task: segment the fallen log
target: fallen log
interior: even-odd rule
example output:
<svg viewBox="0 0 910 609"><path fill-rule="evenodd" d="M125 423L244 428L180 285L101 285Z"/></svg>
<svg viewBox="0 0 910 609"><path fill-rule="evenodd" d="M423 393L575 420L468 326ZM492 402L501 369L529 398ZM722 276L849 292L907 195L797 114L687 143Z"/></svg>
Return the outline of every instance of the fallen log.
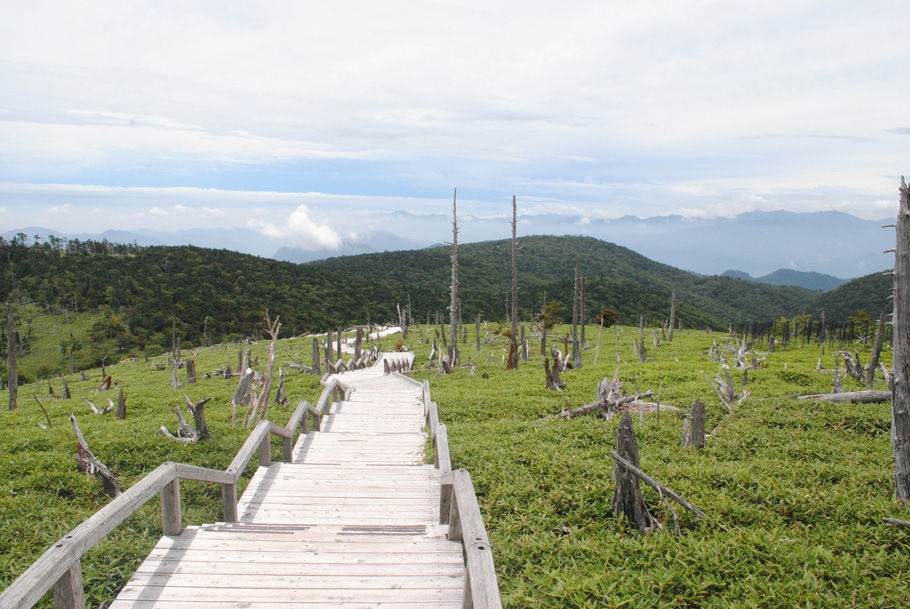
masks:
<svg viewBox="0 0 910 609"><path fill-rule="evenodd" d="M840 403L875 403L890 402L891 398L891 391L871 390L860 391L794 396L798 400L813 400Z"/></svg>

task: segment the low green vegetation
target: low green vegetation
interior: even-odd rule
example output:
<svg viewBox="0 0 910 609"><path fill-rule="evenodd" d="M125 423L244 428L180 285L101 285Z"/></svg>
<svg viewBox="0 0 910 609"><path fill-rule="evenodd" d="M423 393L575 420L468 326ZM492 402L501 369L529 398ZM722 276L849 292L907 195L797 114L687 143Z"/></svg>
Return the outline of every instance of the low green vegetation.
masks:
<svg viewBox="0 0 910 609"><path fill-rule="evenodd" d="M453 464L471 472L491 539L505 605L512 608L681 607L897 607L910 606L910 539L905 531L882 523L883 516L909 517L910 511L893 503L889 405L838 404L796 401L787 395L831 391L833 372L815 370L820 357L823 368L834 368L834 344L795 346L767 355L764 368L749 371L749 396L729 416L700 371L713 375L721 367L707 355L715 339L723 345L725 336L687 330L655 349L647 332L649 361L641 365L631 351L637 327L604 330L599 361L594 366L596 331L588 333L582 369L562 373L567 389L558 393L545 389L537 340L531 340L531 361L512 373L500 365L508 343L501 337L477 353L474 344L461 345L462 361L474 360L475 374L464 368L445 378L428 369L414 376L430 380L442 421L447 423ZM537 423L538 418L592 401L597 381L615 372L617 335L621 362L618 374L629 390L660 390L660 403L681 408L659 416L633 414L643 469L711 515L712 521L700 522L677 506L684 534L672 535L672 518L655 493L643 485L647 503L667 528L644 536L612 516L613 462L610 455L618 422L589 416ZM708 404L707 431L719 426L702 451L681 448L682 416L697 397ZM844 390L861 389L853 379L846 379ZM426 365L426 354L418 348L418 365ZM743 372L731 372L738 388ZM868 361L867 349L854 344Z"/></svg>
<svg viewBox="0 0 910 609"><path fill-rule="evenodd" d="M892 501L889 406L800 402L787 395L830 391L833 373L815 367L833 368L835 345L797 342L767 355L762 368L748 372L749 396L728 415L700 371L712 377L721 367L707 355L715 340L723 346L726 334L687 330L655 348L651 329L645 331L649 362L639 364L631 349L638 328L613 327L602 330L598 363L594 364L599 329L589 327L582 369L563 372L567 387L562 393L545 390L538 339L527 325L531 360L512 372L503 369L508 343L496 324L482 324L479 353L471 323L467 344L459 344L462 365L450 376L437 376L436 364L428 360L434 329L411 329L407 342L417 354L414 378L429 380L443 422L447 424L453 464L471 471L491 540L505 606L513 608L686 607L897 607L910 606L910 542L905 530L881 523L883 516L910 517L910 511ZM109 365L108 371L127 393L127 420L91 415L83 397L103 406L116 392L92 393L100 382L97 369L85 383L70 376L71 400L42 399L54 426L48 428L33 396L47 398L47 382L20 387L20 409L0 412L0 448L5 456L0 465L0 586L7 586L50 544L108 501L99 484L75 469L73 436L65 413L75 411L92 451L129 485L167 459L225 469L248 433L231 425L229 400L237 381L211 377L173 391L169 371L154 370L161 357ZM672 534L672 518L651 488L644 488L646 501L666 528L643 536L612 517L613 462L609 455L618 421L585 416L537 423L538 418L593 401L596 382L615 373L619 351L619 376L628 390L659 391L661 404L680 408L634 418L643 469L712 516L702 523L680 508L682 536ZM84 562L89 607L111 598L160 536L159 508L154 500L87 555ZM159 426L175 427L174 409L186 393L194 400L213 397L206 410L213 441L183 446L155 433ZM218 485L181 484L186 524L213 522L222 518ZM697 397L708 404L708 430L717 429L703 450L681 448L682 416ZM228 364L235 369L239 345L202 349L194 356L199 375ZM286 378L291 404L319 397L318 378L290 371ZM293 357L308 363L310 339L279 340L278 364ZM283 425L292 410L270 405L268 417ZM550 342L561 347L566 325L550 331ZM252 345L254 356L265 362L265 342ZM393 336L382 341L387 349L399 341ZM844 390L861 388L847 377ZM738 388L743 372L731 371ZM866 346L853 346L868 360ZM753 345L764 357L768 345Z"/></svg>

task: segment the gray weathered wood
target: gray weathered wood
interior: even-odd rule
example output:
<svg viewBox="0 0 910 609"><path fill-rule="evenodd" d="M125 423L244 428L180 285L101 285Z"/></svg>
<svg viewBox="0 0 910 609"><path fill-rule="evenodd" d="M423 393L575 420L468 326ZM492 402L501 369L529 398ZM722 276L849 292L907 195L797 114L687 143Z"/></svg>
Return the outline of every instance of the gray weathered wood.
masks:
<svg viewBox="0 0 910 609"><path fill-rule="evenodd" d="M900 201L896 224L896 239L894 276L893 347L892 425L891 438L895 464L894 474L896 499L903 502L910 500L910 191L902 175L900 189Z"/></svg>
<svg viewBox="0 0 910 609"><path fill-rule="evenodd" d="M707 514L661 483L652 478L646 474L633 463L625 459L614 451L610 451L611 455L617 463L656 490L659 494L668 496L694 514L699 517L708 518Z"/></svg>
<svg viewBox="0 0 910 609"><path fill-rule="evenodd" d="M671 301L671 305L669 323L669 331L668 342L672 342L674 333L675 320L676 316L676 306L677 302L676 291L672 289Z"/></svg>
<svg viewBox="0 0 910 609"><path fill-rule="evenodd" d="M16 409L17 405L18 383L17 360L17 334L15 326L12 302L8 301L6 304L7 318L8 381L9 399L9 410Z"/></svg>
<svg viewBox="0 0 910 609"><path fill-rule="evenodd" d="M795 396L798 400L813 400L840 403L879 403L888 401L892 399L892 393L889 391L877 390L863 390L865 391L845 392L822 394L815 394Z"/></svg>
<svg viewBox="0 0 910 609"><path fill-rule="evenodd" d="M683 446L691 446L696 448L700 448L704 447L705 437L705 404L698 399L692 405L684 427Z"/></svg>
<svg viewBox="0 0 910 609"><path fill-rule="evenodd" d="M450 518L450 538L463 541L467 574L464 606L479 609L496 609L502 606L491 550L470 475L466 470L461 469L453 472L453 511L456 515L456 526L453 532Z"/></svg>
<svg viewBox="0 0 910 609"><path fill-rule="evenodd" d="M871 356L870 362L865 373L865 383L868 388L873 388L874 378L880 355L883 344L885 316L882 313L879 318L877 328L874 346Z"/></svg>
<svg viewBox="0 0 910 609"><path fill-rule="evenodd" d="M162 531L164 535L179 535L182 530L182 520L180 496L179 479L175 477L161 489L160 494L162 518Z"/></svg>
<svg viewBox="0 0 910 609"><path fill-rule="evenodd" d="M69 569L53 584L53 596L55 609L85 609L85 603L81 565L81 561L78 559L71 564Z"/></svg>
<svg viewBox="0 0 910 609"><path fill-rule="evenodd" d="M631 419L628 413L623 413L616 435L616 451L610 451L617 463L613 473L615 485L614 495L612 501L614 512L614 517L618 519L622 514L637 528L641 531L648 531L654 528L656 522L648 510L643 498L638 481L631 468L624 465L629 464L637 468L639 461L638 450Z"/></svg>

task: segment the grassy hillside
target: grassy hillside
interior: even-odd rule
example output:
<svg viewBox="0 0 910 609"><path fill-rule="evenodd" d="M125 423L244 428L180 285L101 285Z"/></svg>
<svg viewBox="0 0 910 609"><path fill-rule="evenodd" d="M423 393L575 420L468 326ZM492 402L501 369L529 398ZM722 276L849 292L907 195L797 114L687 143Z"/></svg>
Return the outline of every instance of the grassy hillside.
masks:
<svg viewBox="0 0 910 609"><path fill-rule="evenodd" d="M428 359L429 347L413 329L409 340L417 355L416 379L428 379L448 431L454 466L470 469L490 536L505 605L512 608L677 607L908 607L910 540L903 530L880 523L883 516L910 518L910 510L892 502L889 406L885 405L837 405L795 401L786 394L829 390L832 373L815 371L817 358L828 368L835 365L830 345L782 348L767 356L767 367L749 372L750 396L728 416L700 372L720 369L706 354L719 333L687 331L659 348L649 348L649 362L640 365L630 349L638 328L612 328L602 331L599 363L594 366L598 330L589 326L583 369L563 373L568 388L557 393L544 389L536 338L531 337L531 362L510 373L502 368L507 339L494 335L495 323L480 329L488 341L476 354L472 327L462 357L474 359L475 374L466 367L442 378ZM98 381L72 383L75 399L46 401L54 426L43 431L35 424L44 418L29 395L46 393L46 386L23 388L21 409L0 412L0 449L7 457L0 462L0 585L5 586L57 538L107 501L98 484L76 472L66 410L74 410L95 454L121 475L127 486L166 459L224 468L247 434L231 427L228 400L236 382L211 378L179 391L170 389L169 374L142 362L124 362L108 368L128 394L128 419L89 415L81 396L101 403L107 395L90 393ZM630 387L660 391L660 403L686 410L696 397L708 403L708 430L720 425L701 452L679 447L682 421L673 410L634 419L643 469L708 513L712 520L701 524L680 510L682 536L672 535L672 517L651 489L643 490L649 506L666 528L643 536L612 517L612 449L617 422L588 417L537 424L539 417L590 401L596 382L616 369L618 339L621 379ZM160 535L158 508L154 501L83 559L89 607L110 599ZM155 434L158 425L174 426L173 408L186 390L192 398L215 397L207 408L214 441L185 447ZM220 491L215 485L181 485L188 525L220 519ZM204 349L197 357L199 373L236 360L237 346ZM319 395L313 376L292 374L287 381L293 401ZM307 358L308 341L297 339L280 342L278 364L290 356ZM272 419L284 423L290 411L270 408ZM263 343L252 349L263 360ZM848 377L844 389L857 387Z"/></svg>

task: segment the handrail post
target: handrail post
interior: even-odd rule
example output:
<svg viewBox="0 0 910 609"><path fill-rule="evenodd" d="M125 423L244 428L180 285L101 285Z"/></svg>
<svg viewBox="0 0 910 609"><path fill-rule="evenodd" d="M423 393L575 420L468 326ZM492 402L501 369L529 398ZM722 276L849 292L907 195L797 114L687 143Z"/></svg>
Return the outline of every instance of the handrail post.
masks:
<svg viewBox="0 0 910 609"><path fill-rule="evenodd" d="M267 467L271 464L271 443L270 445L271 435L267 428L259 445L259 465Z"/></svg>
<svg viewBox="0 0 910 609"><path fill-rule="evenodd" d="M182 519L179 480L177 476L163 487L160 492L162 520L162 531L164 535L179 535L182 530Z"/></svg>
<svg viewBox="0 0 910 609"><path fill-rule="evenodd" d="M224 513L223 518L226 523L237 522L238 517L237 510L237 490L236 483L232 484L223 484L222 489L223 509Z"/></svg>
<svg viewBox="0 0 910 609"><path fill-rule="evenodd" d="M78 557L70 566L68 570L53 584L53 593L54 605L56 609L85 609L85 604L82 573L81 566L81 561Z"/></svg>
<svg viewBox="0 0 910 609"><path fill-rule="evenodd" d="M283 450L282 458L283 462L287 463L291 463L293 458L293 451L292 438L282 438L282 446Z"/></svg>

